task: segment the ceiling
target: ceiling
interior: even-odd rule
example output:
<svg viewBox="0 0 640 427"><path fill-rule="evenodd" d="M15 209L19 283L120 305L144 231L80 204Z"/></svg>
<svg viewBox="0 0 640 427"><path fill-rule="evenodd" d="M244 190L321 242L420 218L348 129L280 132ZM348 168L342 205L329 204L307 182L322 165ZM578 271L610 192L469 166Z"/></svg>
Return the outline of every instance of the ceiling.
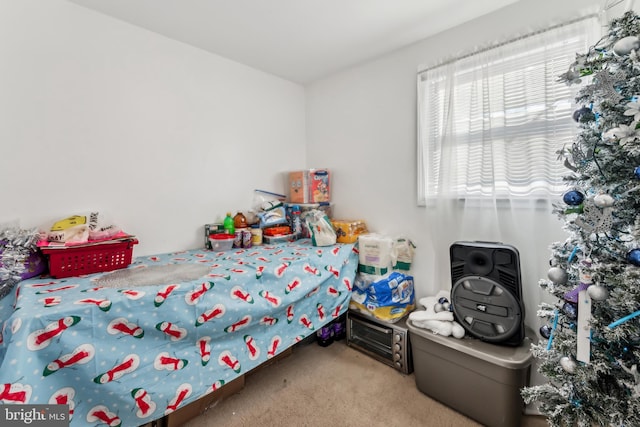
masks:
<svg viewBox="0 0 640 427"><path fill-rule="evenodd" d="M68 0L74 3L252 67L297 83L306 84L340 70L374 58L503 7L520 0L245 0Z"/></svg>

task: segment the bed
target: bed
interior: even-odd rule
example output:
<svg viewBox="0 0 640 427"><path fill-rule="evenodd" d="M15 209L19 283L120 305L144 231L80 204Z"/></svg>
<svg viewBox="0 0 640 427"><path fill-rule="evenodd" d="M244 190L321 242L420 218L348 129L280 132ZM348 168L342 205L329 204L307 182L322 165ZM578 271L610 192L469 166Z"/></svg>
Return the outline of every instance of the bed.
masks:
<svg viewBox="0 0 640 427"><path fill-rule="evenodd" d="M358 263L357 251L351 243L316 248L305 239L293 242L220 252L194 250L139 257L126 269L63 279L42 277L21 281L0 303L0 402L6 404L69 404L71 426L99 425L118 426L138 426L159 419L214 391L279 354L346 312Z"/></svg>

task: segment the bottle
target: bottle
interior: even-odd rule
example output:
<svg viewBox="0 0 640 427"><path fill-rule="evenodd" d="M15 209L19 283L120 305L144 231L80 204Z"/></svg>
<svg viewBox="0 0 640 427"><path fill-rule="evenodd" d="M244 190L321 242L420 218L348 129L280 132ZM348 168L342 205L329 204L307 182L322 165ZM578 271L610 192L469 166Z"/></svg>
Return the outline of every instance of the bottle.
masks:
<svg viewBox="0 0 640 427"><path fill-rule="evenodd" d="M231 212L227 212L226 216L223 222L223 226L225 231L225 233L229 234L233 236L235 235L235 229L234 220L231 216Z"/></svg>
<svg viewBox="0 0 640 427"><path fill-rule="evenodd" d="M302 230L301 213L299 205L292 205L291 222L291 229L295 239L298 239L302 237Z"/></svg>
<svg viewBox="0 0 640 427"><path fill-rule="evenodd" d="M316 333L317 339L318 344L323 347L326 347L333 343L334 339L333 333L332 329L330 325L322 326Z"/></svg>
<svg viewBox="0 0 640 427"><path fill-rule="evenodd" d="M242 212L237 212L235 216L233 217L234 225L235 229L247 228L248 224L246 218Z"/></svg>
<svg viewBox="0 0 640 427"><path fill-rule="evenodd" d="M334 321L331 325L332 331L334 336L334 340L338 341L344 339L346 336L346 323L345 319L341 318L339 318Z"/></svg>

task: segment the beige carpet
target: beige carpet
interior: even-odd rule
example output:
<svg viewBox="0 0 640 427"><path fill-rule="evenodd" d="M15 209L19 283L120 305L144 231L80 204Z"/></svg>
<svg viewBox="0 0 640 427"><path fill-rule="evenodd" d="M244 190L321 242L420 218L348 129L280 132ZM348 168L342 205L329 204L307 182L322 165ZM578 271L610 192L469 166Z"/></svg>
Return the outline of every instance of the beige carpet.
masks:
<svg viewBox="0 0 640 427"><path fill-rule="evenodd" d="M275 362L270 366L247 375L244 389L240 392L212 405L207 411L187 423L185 427L294 426L298 427L332 426L419 426L456 427L481 426L475 422L423 394L416 388L414 375L405 375L347 346L343 340L323 348L314 342L300 344L294 348L292 354ZM545 418L533 416L524 416L522 427L542 427L547 425Z"/></svg>

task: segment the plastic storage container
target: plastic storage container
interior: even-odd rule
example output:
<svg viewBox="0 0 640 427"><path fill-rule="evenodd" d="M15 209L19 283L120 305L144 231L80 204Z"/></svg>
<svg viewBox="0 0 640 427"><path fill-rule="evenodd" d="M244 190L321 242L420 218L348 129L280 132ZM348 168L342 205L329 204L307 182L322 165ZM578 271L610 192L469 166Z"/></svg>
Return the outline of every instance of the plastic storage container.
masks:
<svg viewBox="0 0 640 427"><path fill-rule="evenodd" d="M470 337L459 339L438 335L426 329L415 327L409 319L407 321L412 349L416 386L423 393L439 401L457 411L489 427L511 427L520 425L524 406L524 402L520 394L520 389L527 385L533 356L529 349L536 335L531 329L527 328L525 338L519 347L505 346L489 343Z"/></svg>
<svg viewBox="0 0 640 427"><path fill-rule="evenodd" d="M215 251L224 251L232 249L235 238L235 235L226 234L226 233L224 234L211 234L209 237L211 244L211 249Z"/></svg>

